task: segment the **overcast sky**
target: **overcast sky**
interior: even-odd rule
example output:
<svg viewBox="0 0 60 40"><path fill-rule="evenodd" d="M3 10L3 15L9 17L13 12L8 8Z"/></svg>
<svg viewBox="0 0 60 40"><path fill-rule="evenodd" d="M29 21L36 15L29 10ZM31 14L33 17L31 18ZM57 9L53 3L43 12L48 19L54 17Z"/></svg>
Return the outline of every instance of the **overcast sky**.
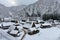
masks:
<svg viewBox="0 0 60 40"><path fill-rule="evenodd" d="M0 3L5 5L6 6L11 6L20 5L24 5L22 4L26 5L36 2L38 0L0 0Z"/></svg>

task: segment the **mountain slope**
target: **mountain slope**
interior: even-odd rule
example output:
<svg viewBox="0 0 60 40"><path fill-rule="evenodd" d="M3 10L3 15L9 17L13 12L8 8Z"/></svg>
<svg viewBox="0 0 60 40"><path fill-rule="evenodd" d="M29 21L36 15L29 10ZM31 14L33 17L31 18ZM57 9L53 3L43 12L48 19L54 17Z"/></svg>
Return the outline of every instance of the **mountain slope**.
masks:
<svg viewBox="0 0 60 40"><path fill-rule="evenodd" d="M58 0L39 0L33 4L28 5L28 6L21 11L21 13L25 13L25 14L27 13L31 16L34 12L37 16L37 12L41 14L41 15L45 13L53 13L54 11L58 11L56 12L60 13L60 1ZM20 11L19 10L19 12L20 12Z"/></svg>
<svg viewBox="0 0 60 40"><path fill-rule="evenodd" d="M1 18L5 17L9 17L9 12L8 8L1 4L0 5L0 17L3 17Z"/></svg>
<svg viewBox="0 0 60 40"><path fill-rule="evenodd" d="M19 12L17 11L19 11L26 7L26 5L19 5L21 6L16 6L8 7L9 11L15 16L19 14Z"/></svg>

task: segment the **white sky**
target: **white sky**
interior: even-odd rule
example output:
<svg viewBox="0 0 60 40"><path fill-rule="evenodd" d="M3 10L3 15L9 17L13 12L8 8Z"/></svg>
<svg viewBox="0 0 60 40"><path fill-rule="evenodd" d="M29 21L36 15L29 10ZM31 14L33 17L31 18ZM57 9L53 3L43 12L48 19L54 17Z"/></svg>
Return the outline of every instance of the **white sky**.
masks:
<svg viewBox="0 0 60 40"><path fill-rule="evenodd" d="M0 3L5 5L6 6L10 6L21 5L23 4L26 5L36 2L38 0L0 0Z"/></svg>

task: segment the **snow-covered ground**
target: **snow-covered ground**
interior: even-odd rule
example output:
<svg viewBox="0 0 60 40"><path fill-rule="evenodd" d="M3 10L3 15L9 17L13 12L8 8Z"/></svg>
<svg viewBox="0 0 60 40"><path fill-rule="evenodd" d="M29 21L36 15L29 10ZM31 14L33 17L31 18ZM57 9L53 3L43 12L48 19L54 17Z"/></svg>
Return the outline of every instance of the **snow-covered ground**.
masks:
<svg viewBox="0 0 60 40"><path fill-rule="evenodd" d="M60 40L60 26L59 28L60 25L55 26L57 27L46 28L44 29L38 28L39 31L40 32L34 35L28 35L27 33L23 40ZM20 36L18 37L14 37L10 35L7 33L8 29L6 30L0 29L0 40L20 40L24 33L23 30L21 33L20 31ZM25 23L24 25L19 25L21 26L19 27L18 25L19 30L20 28L21 27L22 30L22 27L27 27L31 29L29 30L31 30L35 29L30 27L33 25ZM41 26L38 24L36 24L36 26Z"/></svg>
<svg viewBox="0 0 60 40"><path fill-rule="evenodd" d="M1 29L0 30L0 40L17 40L17 39L7 33Z"/></svg>
<svg viewBox="0 0 60 40"><path fill-rule="evenodd" d="M51 27L53 28L43 29L39 29L40 31L38 34L30 36L31 35L25 35L27 36L23 39L26 40L60 40L59 38L60 36L60 29L56 27Z"/></svg>

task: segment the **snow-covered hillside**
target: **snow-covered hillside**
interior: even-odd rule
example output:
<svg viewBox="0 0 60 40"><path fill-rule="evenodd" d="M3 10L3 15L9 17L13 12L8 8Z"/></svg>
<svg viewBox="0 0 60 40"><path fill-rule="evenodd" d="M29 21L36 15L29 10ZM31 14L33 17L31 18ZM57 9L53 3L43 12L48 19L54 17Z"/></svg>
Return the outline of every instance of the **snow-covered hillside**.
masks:
<svg viewBox="0 0 60 40"><path fill-rule="evenodd" d="M37 15L37 13L41 14L48 13L53 13L54 11L58 11L56 12L60 13L60 0L38 0L38 1L34 3L29 5L23 9L20 13L24 13L27 14L28 13L30 15L34 14L33 13ZM34 13L33 11L34 9Z"/></svg>
<svg viewBox="0 0 60 40"><path fill-rule="evenodd" d="M14 16L18 16L16 15L20 16L22 16L18 14L23 14L17 11L19 11L26 7L26 5L22 5L18 6L7 7L2 4L0 4L0 16L1 18L5 17L9 17L13 15Z"/></svg>
<svg viewBox="0 0 60 40"><path fill-rule="evenodd" d="M23 14L18 11L21 11L24 7L25 9L26 5L18 5L20 6L16 6L8 7L9 11L15 16L20 15L18 14Z"/></svg>
<svg viewBox="0 0 60 40"><path fill-rule="evenodd" d="M48 13L53 13L54 11L58 11L56 12L60 13L60 0L38 0L38 1L32 4L26 6L26 5L17 6L9 7L5 7L4 5L0 4L0 11L1 9L0 14L2 15L4 13L5 16L7 13L9 14L10 11L13 15L16 15L20 17L25 16L29 15L27 16L31 15L30 16L34 14L36 16L39 16L41 14ZM4 12L2 12L2 11L3 11ZM7 16L8 16L9 15L7 15ZM39 15L38 15L38 14L39 14Z"/></svg>
<svg viewBox="0 0 60 40"><path fill-rule="evenodd" d="M5 17L9 17L9 12L8 8L1 4L0 5L0 17L3 17L1 18Z"/></svg>

